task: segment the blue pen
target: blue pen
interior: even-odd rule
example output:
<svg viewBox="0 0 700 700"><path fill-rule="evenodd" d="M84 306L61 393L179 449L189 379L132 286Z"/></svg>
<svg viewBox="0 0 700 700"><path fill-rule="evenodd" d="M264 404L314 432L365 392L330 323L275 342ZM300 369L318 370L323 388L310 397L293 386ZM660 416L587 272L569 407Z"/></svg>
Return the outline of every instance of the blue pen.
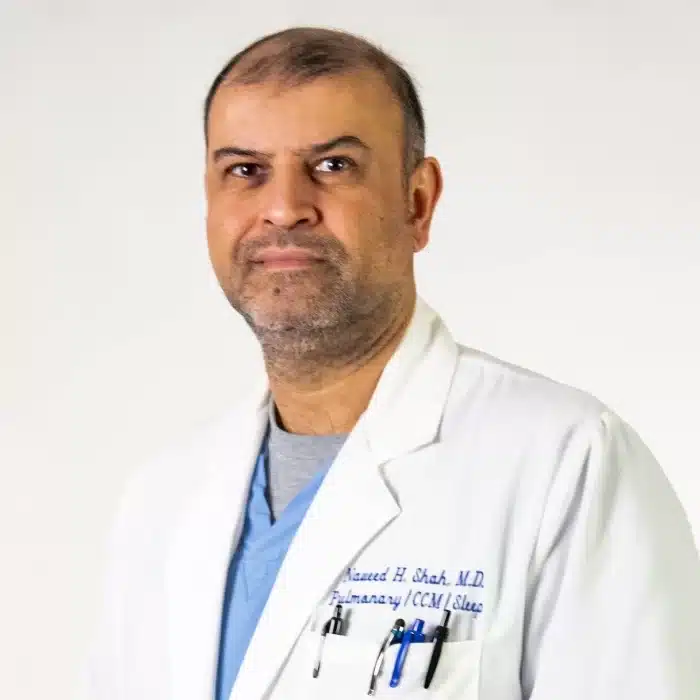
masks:
<svg viewBox="0 0 700 700"><path fill-rule="evenodd" d="M423 632L424 620L416 619L410 629L406 630L403 635L401 643L396 659L390 682L390 687L394 688L398 686L400 681L402 671L408 651L409 645L412 643L425 641L425 636Z"/></svg>

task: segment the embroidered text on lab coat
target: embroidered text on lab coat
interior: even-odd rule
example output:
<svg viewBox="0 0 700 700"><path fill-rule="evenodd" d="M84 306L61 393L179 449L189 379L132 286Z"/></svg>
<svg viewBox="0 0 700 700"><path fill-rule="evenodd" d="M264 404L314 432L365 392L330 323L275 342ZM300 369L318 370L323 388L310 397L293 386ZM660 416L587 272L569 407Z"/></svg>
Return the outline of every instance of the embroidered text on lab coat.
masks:
<svg viewBox="0 0 700 700"><path fill-rule="evenodd" d="M471 613L476 616L483 612L483 604L477 590L485 588L485 573L479 569L467 569L452 571L446 569L434 570L423 567L417 567L410 570L405 566L388 566L379 570L364 571L353 567L348 568L337 588L332 591L327 601L329 606L340 605L388 605L394 610L401 608L425 608L458 610ZM476 589L465 593L464 589ZM374 587L378 583L386 585Z"/></svg>

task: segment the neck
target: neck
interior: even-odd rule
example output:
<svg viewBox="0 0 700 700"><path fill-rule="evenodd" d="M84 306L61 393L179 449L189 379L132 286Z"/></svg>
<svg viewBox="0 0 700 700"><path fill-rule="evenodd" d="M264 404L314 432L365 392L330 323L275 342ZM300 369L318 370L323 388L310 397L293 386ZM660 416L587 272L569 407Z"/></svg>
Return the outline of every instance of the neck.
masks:
<svg viewBox="0 0 700 700"><path fill-rule="evenodd" d="M290 433L309 435L320 435L349 433L367 408L383 371L401 341L411 319L415 302L414 297L390 323L376 333L359 354L355 347L351 359L342 365L336 364L310 376L305 372L300 372L301 380L295 381L288 367L283 373L276 372L272 363L266 361L270 386L281 426Z"/></svg>

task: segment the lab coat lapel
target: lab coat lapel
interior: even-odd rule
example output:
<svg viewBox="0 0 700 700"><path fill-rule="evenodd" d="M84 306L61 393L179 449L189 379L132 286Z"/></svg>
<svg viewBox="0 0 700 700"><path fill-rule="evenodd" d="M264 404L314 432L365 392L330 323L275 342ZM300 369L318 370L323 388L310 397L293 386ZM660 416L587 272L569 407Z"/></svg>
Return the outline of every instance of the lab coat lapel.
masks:
<svg viewBox="0 0 700 700"><path fill-rule="evenodd" d="M419 298L411 326L384 372L368 408L348 438L324 480L289 549L240 669L229 700L258 700L266 697L300 634L321 601L331 590L357 555L400 513L400 508L385 482L381 467L386 462L435 440L446 398L456 366L457 348L431 309Z"/></svg>
<svg viewBox="0 0 700 700"><path fill-rule="evenodd" d="M365 440L353 435L344 446L312 503L288 551L252 639L229 700L262 699L283 665L299 634L319 601L348 563L374 535L398 514L399 509L380 477L376 463ZM358 464L369 468L355 471Z"/></svg>
<svg viewBox="0 0 700 700"><path fill-rule="evenodd" d="M166 631L170 653L171 699L178 700L212 697L215 682L222 603L228 566L241 530L250 480L258 451L267 424L266 391L260 386L251 398L205 433L198 445L188 456L193 473L202 472L201 480L190 495L169 556L166 583L166 604L169 608L168 620L171 627Z"/></svg>

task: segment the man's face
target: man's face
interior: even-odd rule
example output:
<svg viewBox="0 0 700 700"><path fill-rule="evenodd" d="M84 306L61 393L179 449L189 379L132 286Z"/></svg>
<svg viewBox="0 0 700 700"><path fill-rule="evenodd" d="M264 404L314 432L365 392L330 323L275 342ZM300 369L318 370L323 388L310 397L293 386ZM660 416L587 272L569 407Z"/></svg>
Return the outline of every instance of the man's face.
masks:
<svg viewBox="0 0 700 700"><path fill-rule="evenodd" d="M413 285L414 233L408 221L408 205L403 179L403 123L401 110L383 80L369 71L342 76L324 77L304 85L282 90L274 83L252 86L221 86L217 92L210 113L206 179L208 207L207 234L211 261L219 282L231 304L244 316L259 337L268 333L317 331L347 326L398 299Z"/></svg>

